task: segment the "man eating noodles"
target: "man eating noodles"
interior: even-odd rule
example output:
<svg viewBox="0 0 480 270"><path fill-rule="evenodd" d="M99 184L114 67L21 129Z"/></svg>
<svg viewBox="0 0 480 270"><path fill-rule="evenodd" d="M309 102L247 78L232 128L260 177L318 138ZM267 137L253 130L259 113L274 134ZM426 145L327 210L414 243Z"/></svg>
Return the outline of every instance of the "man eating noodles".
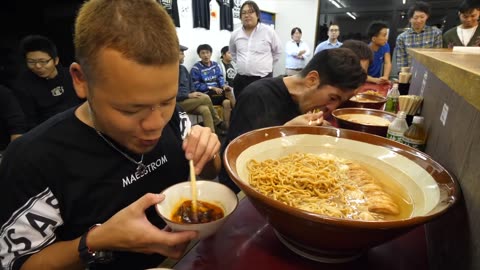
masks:
<svg viewBox="0 0 480 270"><path fill-rule="evenodd" d="M222 146L222 153L230 141L242 134L252 130L266 127L282 125L320 125L324 123L323 117L329 114L342 103L354 95L354 91L366 81L366 71L362 68L359 59L352 50L344 48L325 50L315 55L302 71L297 75L285 77L268 78L257 81L249 85L238 99L233 111L229 130L226 140ZM239 189L231 180L223 168L219 176L220 181L228 186L237 193Z"/></svg>

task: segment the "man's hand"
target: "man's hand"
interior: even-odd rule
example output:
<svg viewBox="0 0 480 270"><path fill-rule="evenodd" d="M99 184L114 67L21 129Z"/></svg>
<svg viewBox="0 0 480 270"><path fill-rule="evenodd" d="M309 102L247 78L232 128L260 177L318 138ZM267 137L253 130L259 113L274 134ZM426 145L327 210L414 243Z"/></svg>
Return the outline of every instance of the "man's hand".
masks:
<svg viewBox="0 0 480 270"><path fill-rule="evenodd" d="M223 89L221 88L215 87L211 87L211 91L212 90L216 92L216 94L221 95L223 93Z"/></svg>
<svg viewBox="0 0 480 270"><path fill-rule="evenodd" d="M223 90L226 91L231 91L234 89L226 84L223 86Z"/></svg>
<svg viewBox="0 0 480 270"><path fill-rule="evenodd" d="M319 112L313 113L309 112L305 114L298 116L284 124L286 126L296 126L300 125L307 126L305 125L316 126L320 126L324 124L323 112L321 111Z"/></svg>
<svg viewBox="0 0 480 270"><path fill-rule="evenodd" d="M379 78L380 80L380 84L386 84L388 83L389 85L390 81L389 78L385 76L383 76Z"/></svg>
<svg viewBox="0 0 480 270"><path fill-rule="evenodd" d="M186 159L194 161L195 167L195 173L198 175L202 171L205 164L213 159L215 155L219 152L220 146L220 142L217 135L212 132L210 128L197 125L192 127L189 135L187 137L183 142L183 148L186 154Z"/></svg>
<svg viewBox="0 0 480 270"><path fill-rule="evenodd" d="M198 233L193 231L175 232L170 232L158 228L149 222L145 214L146 209L162 201L166 197L162 194L155 194L149 193L139 199L117 213L100 226L95 229L90 231L87 238L88 247L92 250L117 250L135 252L150 254L155 253L174 258L179 258L181 257L190 241L197 237Z"/></svg>
<svg viewBox="0 0 480 270"><path fill-rule="evenodd" d="M191 92L193 93L189 93L188 96L190 98L200 98L202 95L202 93L198 92Z"/></svg>

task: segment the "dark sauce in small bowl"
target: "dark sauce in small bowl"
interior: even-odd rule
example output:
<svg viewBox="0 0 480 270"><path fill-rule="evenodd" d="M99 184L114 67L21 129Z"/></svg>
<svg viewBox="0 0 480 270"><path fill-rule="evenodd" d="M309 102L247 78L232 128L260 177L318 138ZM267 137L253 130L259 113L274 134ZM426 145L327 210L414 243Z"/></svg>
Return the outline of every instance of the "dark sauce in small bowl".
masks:
<svg viewBox="0 0 480 270"><path fill-rule="evenodd" d="M224 212L222 208L214 204L198 200L197 201L197 223L195 220L192 209L192 200L184 200L180 205L174 212L172 216L172 221L177 223L184 224L207 223L223 218L224 216Z"/></svg>

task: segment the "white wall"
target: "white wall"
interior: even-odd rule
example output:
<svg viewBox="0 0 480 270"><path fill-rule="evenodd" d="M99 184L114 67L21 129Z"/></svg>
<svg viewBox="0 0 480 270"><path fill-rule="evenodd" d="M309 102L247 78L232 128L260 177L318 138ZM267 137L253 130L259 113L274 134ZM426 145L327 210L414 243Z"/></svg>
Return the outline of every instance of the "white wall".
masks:
<svg viewBox="0 0 480 270"><path fill-rule="evenodd" d="M308 44L311 50L314 50L314 42L317 20L318 0L255 0L261 10L270 12L276 14L276 31L282 42L282 46L291 39L290 32L293 27L301 27L303 34L302 39ZM185 66L189 69L199 59L196 53L196 48L201 44L206 43L211 45L213 49L212 60L219 61L221 47L228 45L231 32L224 30L208 30L201 28L185 27L177 28L177 33L181 44L190 48L185 53ZM283 55L279 62L274 66L274 76L279 75L284 73L285 56Z"/></svg>

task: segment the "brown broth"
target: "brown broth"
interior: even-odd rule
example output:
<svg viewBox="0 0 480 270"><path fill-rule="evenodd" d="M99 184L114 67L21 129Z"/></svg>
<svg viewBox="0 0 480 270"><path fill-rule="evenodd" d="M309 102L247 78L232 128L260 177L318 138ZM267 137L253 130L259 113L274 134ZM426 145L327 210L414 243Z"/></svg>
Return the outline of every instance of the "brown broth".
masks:
<svg viewBox="0 0 480 270"><path fill-rule="evenodd" d="M380 126L388 126L390 123L390 121L379 116L363 114L342 114L344 115L339 115L338 118L351 122L365 125Z"/></svg>
<svg viewBox="0 0 480 270"><path fill-rule="evenodd" d="M173 213L171 218L174 222L182 224L187 224L206 223L220 219L224 217L224 212L222 208L214 204L203 201L197 200L197 216L198 220L196 223L194 220L192 208L192 200L185 200L179 204Z"/></svg>
<svg viewBox="0 0 480 270"><path fill-rule="evenodd" d="M413 201L406 189L398 183L389 175L384 171L380 169L365 163L357 161L354 161L359 164L375 179L375 183L382 187L383 190L390 195L393 200L399 207L400 213L397 215L383 215L385 220L396 220L409 218L412 214L413 210Z"/></svg>

